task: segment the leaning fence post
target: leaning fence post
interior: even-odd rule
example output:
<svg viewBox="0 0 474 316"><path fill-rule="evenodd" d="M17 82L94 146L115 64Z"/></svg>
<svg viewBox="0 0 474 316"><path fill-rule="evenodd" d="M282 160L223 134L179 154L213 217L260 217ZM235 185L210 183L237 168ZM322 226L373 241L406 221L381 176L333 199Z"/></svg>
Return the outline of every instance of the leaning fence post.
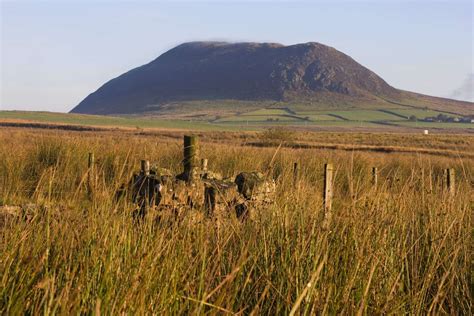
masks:
<svg viewBox="0 0 474 316"><path fill-rule="evenodd" d="M299 177L299 169L298 162L294 162L293 169L293 184L296 185Z"/></svg>
<svg viewBox="0 0 474 316"><path fill-rule="evenodd" d="M331 219L332 200L333 194L333 165L331 164L325 164L324 177L324 192L323 196L324 200L324 226L327 228L330 223Z"/></svg>
<svg viewBox="0 0 474 316"><path fill-rule="evenodd" d="M446 175L446 179L447 189L450 194L453 195L455 194L455 172L454 168L448 168L445 173Z"/></svg>
<svg viewBox="0 0 474 316"><path fill-rule="evenodd" d="M199 150L198 147L198 137L194 135L188 136L190 135L184 135L184 157L183 161L184 173L184 177L186 181L191 181L197 177L198 159Z"/></svg>
<svg viewBox="0 0 474 316"><path fill-rule="evenodd" d="M372 170L372 184L374 187L377 186L378 180L378 169L377 167L373 167Z"/></svg>

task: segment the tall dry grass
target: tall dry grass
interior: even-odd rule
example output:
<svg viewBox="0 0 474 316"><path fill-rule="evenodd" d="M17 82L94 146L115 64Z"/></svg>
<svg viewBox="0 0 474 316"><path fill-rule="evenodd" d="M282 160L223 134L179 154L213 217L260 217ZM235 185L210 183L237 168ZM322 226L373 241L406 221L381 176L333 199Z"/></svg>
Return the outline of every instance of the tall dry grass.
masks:
<svg viewBox="0 0 474 316"><path fill-rule="evenodd" d="M357 153L331 151L283 149L277 154L272 174L277 182L277 198L274 204L257 212L254 219L240 223L231 212L214 219L200 217L201 209L192 210L179 222L168 219L158 223L148 220L141 224L133 223L131 216L133 207L128 200L114 200L115 191L138 168L140 159L148 159L176 172L180 171L181 145L179 141L114 134L50 132L2 131L0 135L0 203L11 205L34 203L39 206L31 219L7 220L0 229L0 314L100 314L358 314L472 314L472 218L473 204L472 187L474 164L473 160L407 154ZM230 177L243 170L265 170L275 152L274 148L255 148L204 142L200 153L209 159L209 168ZM333 218L329 229L322 229L322 188L323 164L329 161L336 167ZM455 167L457 175L457 190L454 199L442 188L442 168ZM97 180L92 198L87 195L87 152L95 152ZM380 171L378 187L370 184L370 168L376 165ZM291 181L294 161L301 163L301 176L295 184Z"/></svg>

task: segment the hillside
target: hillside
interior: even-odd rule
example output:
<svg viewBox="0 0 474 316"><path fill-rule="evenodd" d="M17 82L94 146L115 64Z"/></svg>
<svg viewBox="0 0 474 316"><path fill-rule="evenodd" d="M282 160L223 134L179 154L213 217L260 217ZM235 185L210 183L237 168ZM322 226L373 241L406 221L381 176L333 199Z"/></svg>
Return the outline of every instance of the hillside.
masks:
<svg viewBox="0 0 474 316"><path fill-rule="evenodd" d="M202 112L206 114L215 113L253 110L283 103L303 107L309 110L319 110L327 108L348 108L387 107L412 105L416 107L425 107L464 114L472 110L472 103L435 98L398 90L392 87L372 71L364 67L345 54L331 47L317 43L310 43L287 46L270 43L191 42L180 45L163 54L150 63L132 70L108 82L87 97L70 112L76 113L97 114L175 113L180 112Z"/></svg>

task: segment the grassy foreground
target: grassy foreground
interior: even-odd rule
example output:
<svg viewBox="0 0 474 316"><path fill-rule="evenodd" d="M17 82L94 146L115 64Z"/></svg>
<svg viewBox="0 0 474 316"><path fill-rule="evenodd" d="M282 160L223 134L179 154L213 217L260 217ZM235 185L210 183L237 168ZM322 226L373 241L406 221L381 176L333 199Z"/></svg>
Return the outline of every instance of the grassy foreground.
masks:
<svg viewBox="0 0 474 316"><path fill-rule="evenodd" d="M254 218L241 224L231 212L206 220L199 209L188 212L179 222L169 219L156 224L151 218L139 226L131 220L132 205L128 201L114 202L115 191L139 166L139 159L148 159L176 172L180 171L181 141L116 133L40 132L2 129L0 133L0 205L36 204L40 206L29 220L4 221L0 227L0 314L120 314L428 314L468 314L472 312L473 277L471 260L474 164L473 160L411 154L357 153L308 149L282 149L276 156L272 175L277 181L277 198L274 205L257 211ZM260 148L204 142L201 149L202 156L209 158L209 168L230 177L240 171L265 170L275 153L275 148ZM322 229L322 187L323 163L331 161L336 168L333 216L330 229ZM93 197L89 199L86 191L87 155L91 151L96 152L98 183ZM442 188L442 168L456 168L457 191L453 199ZM371 186L369 173L372 165L380 169L379 186ZM296 160L301 164L302 173L295 185L292 180L292 165ZM455 142L457 136L445 136Z"/></svg>

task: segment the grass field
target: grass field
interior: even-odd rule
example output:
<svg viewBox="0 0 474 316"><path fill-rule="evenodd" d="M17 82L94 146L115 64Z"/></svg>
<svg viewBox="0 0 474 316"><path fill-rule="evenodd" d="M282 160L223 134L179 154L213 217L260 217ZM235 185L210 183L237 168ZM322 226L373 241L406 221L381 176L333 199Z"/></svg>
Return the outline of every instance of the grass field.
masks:
<svg viewBox="0 0 474 316"><path fill-rule="evenodd" d="M439 114L443 114L456 117L458 116L451 114L438 111L430 110L426 109L390 109L391 112L404 116L408 118L413 115L417 117L419 119L424 119L430 117L435 117L439 115Z"/></svg>
<svg viewBox="0 0 474 316"><path fill-rule="evenodd" d="M264 123L271 122L275 121L275 122L279 121L284 122L296 122L294 123L301 121L301 119L296 118L284 115L242 115L240 116L235 116L221 119L218 121L219 123L236 122L246 123L247 122L257 122Z"/></svg>
<svg viewBox="0 0 474 316"><path fill-rule="evenodd" d="M344 118L350 121L389 121L400 120L400 118L396 116L390 114L375 110L358 110L356 111L336 111L328 112L328 114L333 114Z"/></svg>
<svg viewBox="0 0 474 316"><path fill-rule="evenodd" d="M319 121L337 121L342 120L336 117L325 114L314 114L314 112L298 112L298 115L302 117L303 118L309 118L310 121L314 121L318 122Z"/></svg>
<svg viewBox="0 0 474 316"><path fill-rule="evenodd" d="M23 216L13 218L2 215L0 226L0 314L233 314L270 315L295 313L311 315L438 314L468 315L472 310L472 232L474 159L422 153L421 149L472 152L473 136L463 135L356 134L344 133L292 133L285 141L347 144L407 146L415 150L411 153L275 148L258 148L246 144L256 141L264 142L270 133L202 132L200 155L209 159L209 169L232 178L240 171L265 171L272 161L269 177L275 179L277 194L274 203L253 210L254 216L243 222L236 219L232 209L213 218L206 218L200 202L192 209L181 210L179 220L166 216L156 223L152 211L143 223L132 221L133 204L129 199L115 200L115 192L139 167L142 158L177 173L181 171L182 149L181 134L174 132L145 136L130 131L74 132L0 128L0 206L33 203L37 208ZM335 165L334 198L331 224L323 228L324 212L322 208L323 166L328 161ZM94 152L96 180L92 195L87 193L85 182L88 174L87 159L89 152ZM443 187L443 169L455 168L457 185L454 198ZM379 168L378 185L373 187L370 175L373 165ZM293 181L293 162L300 163L300 177Z"/></svg>
<svg viewBox="0 0 474 316"><path fill-rule="evenodd" d="M275 121L278 117L273 117L273 120L270 121L266 120L261 120L257 119L254 121L249 120L244 122L239 119L236 119L232 121L221 121L220 124L227 126L234 126L234 128L241 127L247 127L255 130L277 126L290 128L291 127L300 127L304 128L319 127L337 127L346 128L359 127L363 128L380 127L380 125L371 122L355 121L347 121L339 120L336 118L333 120L307 121L303 120L295 120L287 119L279 117L279 121Z"/></svg>
<svg viewBox="0 0 474 316"><path fill-rule="evenodd" d="M392 126L419 128L423 127L464 129L474 128L474 125L466 124L448 123L450 124L440 123L418 122L420 124L413 124L407 121L410 116L414 115L419 119L423 119L427 117L433 117L439 114L446 114L453 117L452 114L437 111L407 108L399 109L395 108L385 109L370 109L319 111L305 111L289 112L283 109L275 109L263 109L242 113L238 115L221 117L214 122L221 124L230 124L234 125L240 123L243 125L254 124L259 124L266 125L270 124L279 125L306 125L343 126L349 127L356 126L363 126L365 127L376 126L370 123L388 123Z"/></svg>
<svg viewBox="0 0 474 316"><path fill-rule="evenodd" d="M261 109L254 111L242 113L241 116L257 116L282 115L286 115L290 114L289 112L283 109L273 109L269 108L271 109Z"/></svg>
<svg viewBox="0 0 474 316"><path fill-rule="evenodd" d="M140 116L126 116L120 117L41 112L7 111L0 111L0 121L9 121L35 122L103 127L116 127L142 129L176 129L209 131L228 130L257 130L271 126L291 126L307 128L351 128L356 127L360 128L395 129L423 129L427 128L457 130L474 130L474 124L464 123L411 122L397 115L415 115L419 118L426 116L435 116L442 112L409 109L390 109L391 114L380 110L308 111L296 112L283 108L270 108L251 111L235 115L206 119L200 116L195 118L191 116L184 118Z"/></svg>
<svg viewBox="0 0 474 316"><path fill-rule="evenodd" d="M470 123L463 123L443 122L399 122L398 125L403 126L411 127L424 128L436 128L440 129L457 128L474 129L474 124Z"/></svg>
<svg viewBox="0 0 474 316"><path fill-rule="evenodd" d="M0 111L0 120L21 120L39 122L68 124L103 127L115 127L138 128L154 128L177 129L221 130L226 130L233 127L200 121L160 119L151 117L125 117L103 116L90 115L72 114L45 112L6 111Z"/></svg>

